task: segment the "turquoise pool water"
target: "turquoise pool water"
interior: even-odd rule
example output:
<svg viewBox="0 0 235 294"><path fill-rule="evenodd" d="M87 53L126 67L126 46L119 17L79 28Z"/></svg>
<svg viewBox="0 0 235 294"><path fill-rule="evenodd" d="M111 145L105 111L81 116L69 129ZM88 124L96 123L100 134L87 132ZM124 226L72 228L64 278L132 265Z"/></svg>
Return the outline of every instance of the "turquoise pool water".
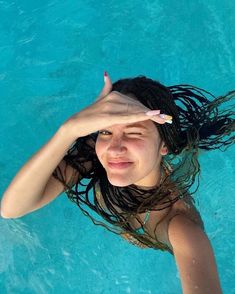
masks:
<svg viewBox="0 0 235 294"><path fill-rule="evenodd" d="M0 1L0 89L1 97L0 101L1 137L0 151L1 195L19 168L52 136L63 121L93 101L103 85L103 71L107 70L114 81L123 77L130 77L142 74L158 80L167 85L183 83L193 84L206 89L217 95L224 94L235 87L235 2L211 0L206 1L143 0L129 1L125 0L117 1L70 1L46 0L38 2L37 1ZM111 293L158 294L174 294L181 293L180 280L174 260L168 253L152 250L141 250L127 243L119 237L92 223L63 194L52 203L42 209L18 219L0 219L0 294L11 293L23 294L34 293L64 293L107 294ZM224 293L235 293L234 285L235 243L234 230L235 192L235 148L233 147L224 152L216 151L201 154L202 171L200 188L195 197L205 223L207 233L214 248L221 281Z"/></svg>

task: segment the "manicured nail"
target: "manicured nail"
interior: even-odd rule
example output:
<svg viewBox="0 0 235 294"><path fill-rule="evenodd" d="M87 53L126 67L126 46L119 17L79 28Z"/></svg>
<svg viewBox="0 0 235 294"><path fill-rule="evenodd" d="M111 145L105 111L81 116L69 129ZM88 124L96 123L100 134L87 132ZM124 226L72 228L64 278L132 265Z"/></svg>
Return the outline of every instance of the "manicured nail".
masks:
<svg viewBox="0 0 235 294"><path fill-rule="evenodd" d="M145 113L145 114L149 116L152 116L160 114L160 110L152 110Z"/></svg>
<svg viewBox="0 0 235 294"><path fill-rule="evenodd" d="M108 75L106 71L104 73L104 81L105 83Z"/></svg>
<svg viewBox="0 0 235 294"><path fill-rule="evenodd" d="M171 124L172 124L172 120L167 120L164 122Z"/></svg>
<svg viewBox="0 0 235 294"><path fill-rule="evenodd" d="M172 120L172 116L164 114L160 114L159 117L167 120Z"/></svg>

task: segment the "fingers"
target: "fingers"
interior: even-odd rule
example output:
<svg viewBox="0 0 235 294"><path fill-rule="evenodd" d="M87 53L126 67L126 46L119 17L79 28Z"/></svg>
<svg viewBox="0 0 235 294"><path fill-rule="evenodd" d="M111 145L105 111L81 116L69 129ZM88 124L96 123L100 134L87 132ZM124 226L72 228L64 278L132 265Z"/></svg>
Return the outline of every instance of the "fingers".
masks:
<svg viewBox="0 0 235 294"><path fill-rule="evenodd" d="M164 123L172 124L172 116L166 114L162 114L161 115L160 110L151 110L149 111L140 112L134 113L129 113L131 112L121 114L118 121L124 123L134 123L139 121L143 121L150 120L159 124L166 124Z"/></svg>
<svg viewBox="0 0 235 294"><path fill-rule="evenodd" d="M151 110L149 111L148 111L144 113L145 117L145 121L147 119L149 119L157 123L162 124L169 123L167 124L172 124L172 118L173 120L172 116L166 114L162 114L161 115L160 110Z"/></svg>
<svg viewBox="0 0 235 294"><path fill-rule="evenodd" d="M99 100L106 96L111 92L112 88L112 82L110 78L107 73L106 71L104 74L104 86L102 90L99 95L98 94L97 100Z"/></svg>
<svg viewBox="0 0 235 294"><path fill-rule="evenodd" d="M167 124L172 124L172 116L171 116L164 114L159 114L151 115L147 114L151 120L160 124L169 123Z"/></svg>

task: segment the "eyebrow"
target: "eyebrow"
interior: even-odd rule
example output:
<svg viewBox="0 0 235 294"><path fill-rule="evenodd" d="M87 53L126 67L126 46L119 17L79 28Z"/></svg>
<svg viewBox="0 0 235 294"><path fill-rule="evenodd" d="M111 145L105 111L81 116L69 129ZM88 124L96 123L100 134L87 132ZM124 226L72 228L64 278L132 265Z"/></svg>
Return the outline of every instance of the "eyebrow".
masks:
<svg viewBox="0 0 235 294"><path fill-rule="evenodd" d="M136 124L127 125L125 128L142 128L147 130L148 128L141 124L136 123Z"/></svg>

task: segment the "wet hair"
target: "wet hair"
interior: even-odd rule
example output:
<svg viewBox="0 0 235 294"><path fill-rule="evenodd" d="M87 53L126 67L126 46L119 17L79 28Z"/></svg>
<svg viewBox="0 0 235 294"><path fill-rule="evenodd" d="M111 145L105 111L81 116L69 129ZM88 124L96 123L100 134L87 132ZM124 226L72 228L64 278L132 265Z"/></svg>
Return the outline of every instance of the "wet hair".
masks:
<svg viewBox="0 0 235 294"><path fill-rule="evenodd" d="M95 144L98 132L77 139L64 157L64 161L78 172L79 178L74 186L65 182L64 172L58 166L52 174L64 184L66 193L71 201L75 202L86 216L90 217L94 224L100 225L117 234L129 234L146 246L152 248L171 251L167 246L159 241L157 237L153 240L146 234L139 235L129 224L129 220L140 213L146 212L150 210L161 210L172 207L175 202L190 195L194 195L198 188L199 184L200 165L198 159L200 150L210 150L219 149L223 151L234 143L235 138L234 133L235 128L234 115L234 102L235 90L224 96L216 97L201 88L189 85L183 85L165 86L158 82L144 76L140 76L133 78L121 79L114 83L112 90L128 95L133 94L142 104L151 109L160 109L164 113L173 116L173 124L155 124L161 138L165 143L168 149L168 154L163 157L161 165L164 175L159 186L148 190L140 188L133 184L126 187L118 187L110 184L105 170L99 161L95 152ZM99 197L101 193L106 208L100 204ZM138 219L139 222L143 229L143 222Z"/></svg>

